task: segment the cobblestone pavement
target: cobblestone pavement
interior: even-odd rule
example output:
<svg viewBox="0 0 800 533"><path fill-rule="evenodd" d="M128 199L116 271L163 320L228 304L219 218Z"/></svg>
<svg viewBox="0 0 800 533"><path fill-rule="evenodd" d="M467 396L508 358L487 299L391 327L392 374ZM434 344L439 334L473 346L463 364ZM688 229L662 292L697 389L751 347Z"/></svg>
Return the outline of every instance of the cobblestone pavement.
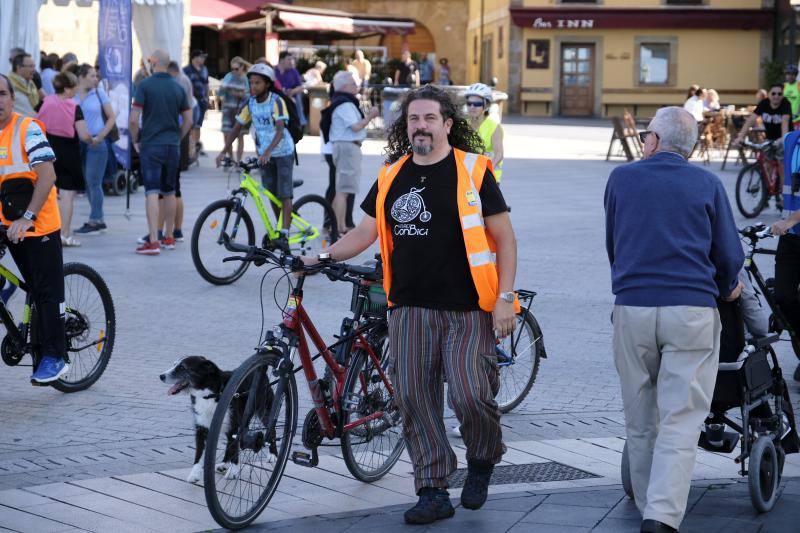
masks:
<svg viewBox="0 0 800 533"><path fill-rule="evenodd" d="M118 327L116 346L106 374L88 391L71 395L28 385L29 368L0 368L0 489L187 467L193 458L193 436L187 399L168 397L157 376L178 357L189 354L206 355L224 368L234 368L250 354L257 341L261 323L257 288L262 273L253 267L234 286L214 287L202 280L192 266L188 241L156 258L135 256L135 239L146 232L142 191L133 195L130 220L125 217L125 198L106 197L108 234L84 238L84 247L65 250L65 260L83 261L95 267L107 281L116 303ZM602 161L610 134L606 122L521 124L512 120L506 129L508 141L503 190L512 208L511 214L519 242L518 286L538 291L533 309L542 326L549 358L542 363L536 385L527 399L503 420L506 441L622 436L623 421L616 374L612 362L609 316L612 300L604 245L602 196L607 176L616 163ZM305 303L321 332L334 333L350 303L350 285L330 283L326 278L308 280ZM181 183L186 201L185 233L190 233L196 214L211 201L225 196L228 184L225 175L211 167L211 155L202 159L201 167L185 173ZM328 169L316 153L318 139L303 139L296 176L306 181L297 194L323 192ZM363 195L379 167L381 144L372 140L365 145ZM279 314L272 300L273 277L265 282L266 324L276 323ZM213 115L205 140L210 154L220 145ZM796 361L784 342L778 350L785 369L793 371ZM78 199L74 225L82 224L89 210L85 199ZM737 168L719 174L731 190ZM301 400L301 418L309 406L306 393ZM768 223L778 216L771 211L762 218ZM792 394L798 398L798 385L791 383Z"/></svg>

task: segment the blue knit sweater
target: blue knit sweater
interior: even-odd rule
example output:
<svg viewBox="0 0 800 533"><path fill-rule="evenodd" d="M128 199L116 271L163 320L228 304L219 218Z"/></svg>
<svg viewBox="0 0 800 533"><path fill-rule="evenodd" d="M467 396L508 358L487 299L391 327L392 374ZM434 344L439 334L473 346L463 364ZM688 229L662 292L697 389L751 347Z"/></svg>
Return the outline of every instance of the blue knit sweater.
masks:
<svg viewBox="0 0 800 533"><path fill-rule="evenodd" d="M611 266L612 288L618 305L653 307L682 305L689 306L716 307L715 297L727 296L736 285L738 272L743 266L744 256L724 187L715 175L689 163L677 153L659 152L649 158L613 169L608 181L605 194L606 228L606 246Z"/></svg>

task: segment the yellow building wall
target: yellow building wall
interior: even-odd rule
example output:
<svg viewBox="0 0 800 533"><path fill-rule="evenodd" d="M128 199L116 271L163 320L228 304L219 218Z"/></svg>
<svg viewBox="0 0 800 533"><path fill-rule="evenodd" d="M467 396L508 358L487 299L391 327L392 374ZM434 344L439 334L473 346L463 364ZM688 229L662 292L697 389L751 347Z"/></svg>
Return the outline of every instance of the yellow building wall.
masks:
<svg viewBox="0 0 800 533"><path fill-rule="evenodd" d="M465 79L466 51L463 45L465 38L467 19L467 0L295 0L292 5L328 9L335 9L360 14L388 15L399 17L411 18L423 25L429 30L434 40L437 61L441 58L447 58L451 69L451 77L455 84L463 84Z"/></svg>

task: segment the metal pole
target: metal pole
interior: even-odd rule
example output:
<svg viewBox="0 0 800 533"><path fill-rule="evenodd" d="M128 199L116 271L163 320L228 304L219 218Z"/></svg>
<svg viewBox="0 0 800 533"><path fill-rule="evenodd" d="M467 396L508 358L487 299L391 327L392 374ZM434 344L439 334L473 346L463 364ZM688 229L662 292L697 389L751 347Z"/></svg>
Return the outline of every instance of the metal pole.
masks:
<svg viewBox="0 0 800 533"><path fill-rule="evenodd" d="M479 44L477 48L479 71L478 75L478 79L482 82L484 82L483 77L483 62L484 60L482 52L483 50L484 28L484 0L481 0L480 5L480 16L479 39Z"/></svg>

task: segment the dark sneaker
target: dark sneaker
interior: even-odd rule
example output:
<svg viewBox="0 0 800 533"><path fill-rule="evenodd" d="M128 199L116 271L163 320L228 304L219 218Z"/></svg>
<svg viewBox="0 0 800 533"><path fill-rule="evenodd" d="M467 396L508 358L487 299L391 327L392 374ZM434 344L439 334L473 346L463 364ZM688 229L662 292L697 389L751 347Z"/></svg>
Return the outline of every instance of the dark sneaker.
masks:
<svg viewBox="0 0 800 533"><path fill-rule="evenodd" d="M671 533L679 531L664 523L655 520L647 519L642 521L640 531L642 533Z"/></svg>
<svg viewBox="0 0 800 533"><path fill-rule="evenodd" d="M105 233L107 229L107 225L103 222L97 222L96 225L102 233Z"/></svg>
<svg viewBox="0 0 800 533"><path fill-rule="evenodd" d="M137 244L149 244L150 240L149 233L144 236L137 239ZM159 230L158 233L158 239L159 241L163 240L163 231Z"/></svg>
<svg viewBox="0 0 800 533"><path fill-rule="evenodd" d="M99 225L92 223L86 222L82 227L77 229L73 231L74 234L85 235L96 235L101 233L101 229Z"/></svg>
<svg viewBox="0 0 800 533"><path fill-rule="evenodd" d="M455 510L449 498L449 494L445 489L426 488L420 489L418 503L412 508L408 510L404 513L404 519L407 524L429 524L437 520L449 518L455 514Z"/></svg>
<svg viewBox="0 0 800 533"><path fill-rule="evenodd" d="M173 232L173 238L178 242L182 242L185 240L181 229L174 229Z"/></svg>
<svg viewBox="0 0 800 533"><path fill-rule="evenodd" d="M69 365L66 364L63 359L51 356L43 356L36 370L31 377L31 381L38 383L47 383L58 380L63 375L69 371Z"/></svg>
<svg viewBox="0 0 800 533"><path fill-rule="evenodd" d="M485 462L471 461L468 464L468 471L461 497L461 502L464 507L468 509L475 510L480 509L487 499L488 489L493 468L494 466Z"/></svg>

